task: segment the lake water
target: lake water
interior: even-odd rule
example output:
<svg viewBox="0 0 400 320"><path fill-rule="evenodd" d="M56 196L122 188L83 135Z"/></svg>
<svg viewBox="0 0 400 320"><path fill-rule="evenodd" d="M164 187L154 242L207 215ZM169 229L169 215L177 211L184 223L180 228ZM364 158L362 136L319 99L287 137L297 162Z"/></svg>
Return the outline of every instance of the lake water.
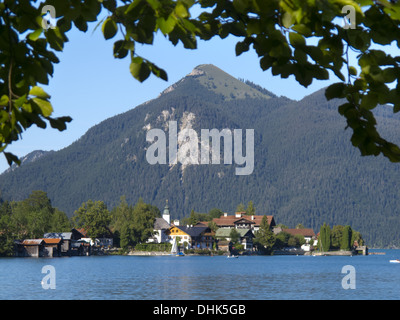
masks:
<svg viewBox="0 0 400 320"><path fill-rule="evenodd" d="M183 257L167 256L106 256L47 258L0 258L0 299L24 300L49 299L69 300L86 299L95 300L99 299L170 300L221 300L312 299L359 300L400 299L400 264L389 263L389 260L400 258L400 250L377 250L387 254L379 255L344 257L337 256L329 257L297 256L244 256L237 259L228 259L223 256L187 256ZM53 273L42 273L42 268L47 265L53 267ZM42 282L55 284L55 289L44 289ZM342 273L343 266L352 266L352 273ZM43 281L45 277L53 275L55 270L54 282ZM344 289L343 283L355 285L355 288Z"/></svg>

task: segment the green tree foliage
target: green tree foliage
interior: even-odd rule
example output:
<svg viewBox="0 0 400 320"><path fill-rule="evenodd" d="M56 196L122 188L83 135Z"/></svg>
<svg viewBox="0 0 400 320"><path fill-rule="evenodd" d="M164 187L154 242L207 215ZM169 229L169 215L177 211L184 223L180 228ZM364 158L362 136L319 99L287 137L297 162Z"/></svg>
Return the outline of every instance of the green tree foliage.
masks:
<svg viewBox="0 0 400 320"><path fill-rule="evenodd" d="M300 235L295 235L297 236L290 236L288 240L287 245L290 247L301 247L305 242L305 241L304 237Z"/></svg>
<svg viewBox="0 0 400 320"><path fill-rule="evenodd" d="M211 208L208 213L203 213L195 212L192 208L190 215L182 218L181 223L182 221L182 225L194 225L199 222L211 222L213 218L218 218L223 214L222 210L221 210L217 208Z"/></svg>
<svg viewBox="0 0 400 320"><path fill-rule="evenodd" d="M364 245L365 243L363 238L360 232L353 230L351 226L347 225L346 226L340 225L334 225L331 230L331 234L330 239L331 243L330 248L334 250L349 250L352 248L355 241L360 245Z"/></svg>
<svg viewBox="0 0 400 320"><path fill-rule="evenodd" d="M254 215L256 210L253 204L253 201L250 200L247 206L246 210L246 214L249 215Z"/></svg>
<svg viewBox="0 0 400 320"><path fill-rule="evenodd" d="M299 235L293 236L295 235L290 235L289 233L282 231L275 235L276 240L273 248L280 249L287 247L297 247L297 248L306 243L306 242L303 236Z"/></svg>
<svg viewBox="0 0 400 320"><path fill-rule="evenodd" d="M394 144L384 139L376 129L376 121L372 111L378 105L389 104L395 113L400 110L400 89L394 85L399 76L399 56L392 56L379 48L397 41L399 36L400 6L397 2L364 0L336 0L316 1L290 0L286 1L242 0L227 1L213 0L125 0L118 3L114 0L90 0L82 2L71 0L48 0L36 6L34 1L20 0L6 0L0 4L0 47L2 66L1 70L0 103L1 118L0 147L9 162L18 161L17 157L4 151L8 144L18 139L22 131L34 124L42 128L46 126L46 119L54 129L64 130L70 117L50 118L53 111L48 95L39 85L48 85L48 77L53 75L53 64L60 62L54 51L62 51L68 39L67 34L73 26L84 32L88 30L88 22L97 21L103 7L109 13L100 23L105 40L115 39L113 53L115 58L122 59L129 56L131 75L140 81L144 81L152 74L167 81L167 73L138 52L139 45L152 45L157 32L161 32L174 46L181 42L186 49L196 49L198 40L208 40L214 37L225 38L230 35L240 38L235 47L237 56L253 48L258 56L262 70L271 70L272 74L284 78L292 76L303 86L308 87L314 79L325 80L334 75L339 81L326 90L327 99L342 98L348 100L340 106L339 112L347 119L348 126L353 130L352 144L360 149L362 155L375 155L382 154L392 161L400 162L400 149ZM50 29L43 18L42 8L46 5L54 6L58 23ZM351 29L342 22L346 14L345 6L355 13ZM349 59L349 50L359 53L354 62ZM191 12L195 8L201 8L201 13L192 18Z"/></svg>
<svg viewBox="0 0 400 320"><path fill-rule="evenodd" d="M134 244L139 243L145 242L150 237L154 234L154 221L156 217L160 217L160 211L155 207L149 204L144 203L144 201L140 198L138 202L135 206L133 211L132 238Z"/></svg>
<svg viewBox="0 0 400 320"><path fill-rule="evenodd" d="M87 202L82 204L82 205L74 214L72 220L76 228L84 228L87 232L88 238L97 238L105 236L103 235L108 235L110 231L108 227L111 221L111 215L107 208L106 204L102 201L96 201L88 200Z"/></svg>
<svg viewBox="0 0 400 320"><path fill-rule="evenodd" d="M284 248L285 247L289 246L289 240L291 236L289 233L285 232L281 231L283 232L279 232L275 237L276 239L275 244L275 248L280 249Z"/></svg>
<svg viewBox="0 0 400 320"><path fill-rule="evenodd" d="M336 250L340 248L341 248L341 244L343 235L343 232L344 226L340 225L335 225L332 227L331 234L331 248Z"/></svg>
<svg viewBox="0 0 400 320"><path fill-rule="evenodd" d="M218 226L217 225L214 221L210 221L207 226L214 232L216 232L218 230Z"/></svg>
<svg viewBox="0 0 400 320"><path fill-rule="evenodd" d="M187 220L188 223L186 224L191 225L195 225L199 222L198 215L197 216L195 212L192 208L189 218Z"/></svg>
<svg viewBox="0 0 400 320"><path fill-rule="evenodd" d="M13 233L13 225L11 219L12 210L10 205L8 202L0 203L0 256L10 256L13 254L14 242L15 237Z"/></svg>
<svg viewBox="0 0 400 320"><path fill-rule="evenodd" d="M121 203L112 210L112 217L110 225L113 231L120 233L120 245L122 249L126 250L130 247L134 246L137 244L146 242L154 233L154 224L155 218L160 217L161 214L158 208L152 205L145 203L141 197L134 207L127 203L125 196L122 196L120 202Z"/></svg>
<svg viewBox="0 0 400 320"><path fill-rule="evenodd" d="M350 249L352 246L351 239L352 241L352 230L350 226L346 225L343 229L343 233L342 237L341 246L340 245L341 250L350 250Z"/></svg>
<svg viewBox="0 0 400 320"><path fill-rule="evenodd" d="M120 230L120 246L123 250L124 251L128 251L128 247L132 244L132 238L129 226L126 224L122 226Z"/></svg>
<svg viewBox="0 0 400 320"><path fill-rule="evenodd" d="M53 232L63 232L70 231L71 227L71 223L65 213L52 206L50 200L45 192L38 190L31 193L29 197L21 201L15 202L0 202L0 256L11 256L14 252L14 240L22 240L28 238L42 238L44 233Z"/></svg>
<svg viewBox="0 0 400 320"><path fill-rule="evenodd" d="M330 250L331 246L331 230L329 226L325 223L321 226L320 230L319 241L321 251L326 252Z"/></svg>
<svg viewBox="0 0 400 320"><path fill-rule="evenodd" d="M276 238L274 234L271 230L269 225L268 222L267 216L264 215L261 222L259 229L255 234L255 239L254 237L253 241L255 245L258 249L259 250L265 253L270 253L272 250L275 244L276 240Z"/></svg>
<svg viewBox="0 0 400 320"><path fill-rule="evenodd" d="M208 213L208 218L204 221L208 221L211 220L215 218L220 218L221 215L223 215L223 211L221 209L215 208L211 208L213 209L210 209Z"/></svg>
<svg viewBox="0 0 400 320"><path fill-rule="evenodd" d="M59 210L52 207L51 202L47 195L44 191L37 190L32 192L30 196L24 200L12 203L12 222L15 226L18 237L23 238L25 237L34 238L42 237L45 232L62 232L71 230L69 220L65 214Z"/></svg>
<svg viewBox="0 0 400 320"><path fill-rule="evenodd" d="M112 230L118 230L121 232L121 236L123 235L122 234L123 227L127 225L126 221L129 221L131 216L132 216L133 207L128 204L126 200L126 196L122 196L120 199L120 203L112 209L111 214L111 226Z"/></svg>
<svg viewBox="0 0 400 320"><path fill-rule="evenodd" d="M232 214L239 202L247 203L251 198L259 214L269 214L274 216L277 223L293 226L300 222L317 231L324 222L332 226L340 221L361 232L369 246L400 246L400 240L391 235L400 233L400 219L397 219L400 200L395 188L399 167L383 158L362 158L347 142L351 133L342 134L345 123L337 112L338 101L325 101L323 89L296 103L285 98L224 100L222 96L203 87L198 81L199 77L186 77L171 92L122 114L109 119L92 128L76 142L67 148L44 156L38 161L27 163L11 172L4 173L0 179L0 187L4 199L22 200L29 196L32 190L49 190L53 205L70 215L87 199L102 199L110 209L118 205L121 194L125 194L128 202L134 204L141 195L146 202L162 207L166 198L171 198L170 207L173 218L187 217L193 208L203 215L213 206ZM194 128L200 136L200 123L203 128L254 128L256 134L255 163L254 173L248 176L236 177L231 165L191 166L185 170L185 179L181 180L181 169L179 164L172 170L167 166L149 165L146 160L146 134L142 127L149 122L153 128L161 125L156 119L167 107L173 105L178 119L188 109L195 114L198 121ZM388 136L395 138L398 134L399 122L392 118L390 109L386 107L376 114L377 119L386 123L384 130ZM199 217L199 221L209 221L207 217ZM216 84L224 79L215 77ZM130 141L121 147L127 137ZM220 172L224 174L223 178L217 177ZM142 121L149 115L147 122Z"/></svg>
<svg viewBox="0 0 400 320"><path fill-rule="evenodd" d="M234 244L238 244L240 241L240 235L238 231L234 228L232 228L229 235L230 241Z"/></svg>
<svg viewBox="0 0 400 320"><path fill-rule="evenodd" d="M63 212L56 208L55 207L54 212L51 221L50 230L57 230L57 232L69 232L71 229L71 222L67 215Z"/></svg>
<svg viewBox="0 0 400 320"><path fill-rule="evenodd" d="M354 244L356 242L358 245L363 246L365 245L365 242L360 232L352 230L352 232L351 243Z"/></svg>
<svg viewBox="0 0 400 320"><path fill-rule="evenodd" d="M245 205L242 203L241 203L237 206L236 211L237 212L245 212L246 210Z"/></svg>

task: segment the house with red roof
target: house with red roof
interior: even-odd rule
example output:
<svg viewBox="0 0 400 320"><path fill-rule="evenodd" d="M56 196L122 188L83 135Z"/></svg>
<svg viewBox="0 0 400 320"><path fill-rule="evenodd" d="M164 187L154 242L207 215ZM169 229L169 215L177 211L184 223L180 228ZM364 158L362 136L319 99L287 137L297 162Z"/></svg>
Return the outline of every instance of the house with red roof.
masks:
<svg viewBox="0 0 400 320"><path fill-rule="evenodd" d="M226 213L219 218L214 218L213 220L219 228L233 228L238 229L242 228L246 229L250 229L254 232L259 230L263 217L266 216L269 225L272 230L276 225L273 215L246 215L246 212L236 212L235 215L229 215Z"/></svg>

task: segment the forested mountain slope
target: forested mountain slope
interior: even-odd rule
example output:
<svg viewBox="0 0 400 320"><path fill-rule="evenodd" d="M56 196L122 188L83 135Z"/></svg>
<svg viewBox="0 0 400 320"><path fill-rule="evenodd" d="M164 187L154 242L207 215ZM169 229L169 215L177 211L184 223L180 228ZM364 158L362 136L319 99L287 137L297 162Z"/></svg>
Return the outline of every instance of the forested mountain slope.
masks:
<svg viewBox="0 0 400 320"><path fill-rule="evenodd" d="M196 212L206 212L215 207L231 214L240 202L254 201L257 214L275 215L275 221L292 227L300 223L317 231L322 223L350 225L361 233L369 245L399 245L400 220L399 215L400 202L399 197L400 166L380 157L361 157L350 141L351 131L345 131L346 121L337 112L338 101L327 102L322 91L314 93L299 102L280 97L249 82L239 81L212 65L200 65L187 76L162 92L160 96L127 112L108 119L93 127L77 141L68 147L26 164L11 172L0 175L0 187L4 200L22 200L33 190L44 190L52 200L53 205L70 215L86 200L103 200L111 207L119 202L120 196L125 195L128 202L135 203L139 197L161 209L168 198L173 219L187 216L193 208ZM146 159L146 151L150 145L146 140L147 131L155 128L164 129L168 140L169 121L177 121L179 129L192 128L200 135L201 129L254 129L254 171L246 176L235 175L236 165L189 165L149 164ZM388 136L400 137L400 122L387 111L377 113L378 123L382 123Z"/></svg>

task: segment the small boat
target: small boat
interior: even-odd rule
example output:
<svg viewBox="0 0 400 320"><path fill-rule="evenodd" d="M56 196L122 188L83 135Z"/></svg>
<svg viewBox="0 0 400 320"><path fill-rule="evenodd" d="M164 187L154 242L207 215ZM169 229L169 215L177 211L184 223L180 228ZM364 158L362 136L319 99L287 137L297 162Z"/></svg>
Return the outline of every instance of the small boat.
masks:
<svg viewBox="0 0 400 320"><path fill-rule="evenodd" d="M175 239L174 237L172 246L171 251L171 255L178 255L178 248L176 240L176 237Z"/></svg>
<svg viewBox="0 0 400 320"><path fill-rule="evenodd" d="M400 263L400 260L398 259L394 259L396 260L391 260L388 262L393 263Z"/></svg>
<svg viewBox="0 0 400 320"><path fill-rule="evenodd" d="M239 257L234 255L231 255L227 256L227 258L237 258Z"/></svg>
<svg viewBox="0 0 400 320"><path fill-rule="evenodd" d="M177 256L184 256L186 255L182 252L180 252L175 255Z"/></svg>

